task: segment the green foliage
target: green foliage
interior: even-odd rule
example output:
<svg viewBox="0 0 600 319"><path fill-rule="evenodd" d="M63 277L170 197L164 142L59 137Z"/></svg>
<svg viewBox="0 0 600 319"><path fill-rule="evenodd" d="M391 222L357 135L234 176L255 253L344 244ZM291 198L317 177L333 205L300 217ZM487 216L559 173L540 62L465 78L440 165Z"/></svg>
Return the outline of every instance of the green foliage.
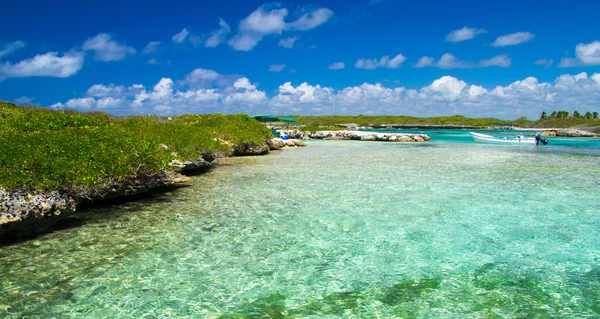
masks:
<svg viewBox="0 0 600 319"><path fill-rule="evenodd" d="M294 115L293 117L309 127L315 126L334 127L340 124L356 123L361 126L381 126L387 124L422 125L452 125L475 126L491 126L495 124L512 124L516 121L506 120L500 120L492 118L468 118L460 115L423 118L408 116L366 116L362 115L356 116L300 116ZM530 123L526 119L522 123Z"/></svg>
<svg viewBox="0 0 600 319"><path fill-rule="evenodd" d="M117 180L140 174L151 175L169 169L168 164L173 159L185 160L196 159L208 154L222 154L229 151L229 144L245 143L263 144L265 138L272 136L269 130L262 124L242 114L232 115L215 114L207 115L184 115L171 121L154 116L115 118L103 113L81 113L70 111L55 111L43 108L23 107L0 101L0 186L10 190L20 189L37 190L74 189L80 187L92 187L109 179ZM161 144L167 145L169 149L164 149Z"/></svg>
<svg viewBox="0 0 600 319"><path fill-rule="evenodd" d="M346 128L339 126L325 126L311 125L307 125L302 127L302 131L310 132L313 133L317 131L334 131L343 130Z"/></svg>

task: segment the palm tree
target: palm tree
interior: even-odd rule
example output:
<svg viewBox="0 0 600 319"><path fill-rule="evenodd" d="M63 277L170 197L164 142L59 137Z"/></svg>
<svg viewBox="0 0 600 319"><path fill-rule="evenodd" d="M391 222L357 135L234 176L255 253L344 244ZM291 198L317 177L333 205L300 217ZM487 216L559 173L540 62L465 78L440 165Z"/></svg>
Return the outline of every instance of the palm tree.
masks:
<svg viewBox="0 0 600 319"><path fill-rule="evenodd" d="M540 118L541 119L543 119L547 118L547 113L544 111L542 111Z"/></svg>

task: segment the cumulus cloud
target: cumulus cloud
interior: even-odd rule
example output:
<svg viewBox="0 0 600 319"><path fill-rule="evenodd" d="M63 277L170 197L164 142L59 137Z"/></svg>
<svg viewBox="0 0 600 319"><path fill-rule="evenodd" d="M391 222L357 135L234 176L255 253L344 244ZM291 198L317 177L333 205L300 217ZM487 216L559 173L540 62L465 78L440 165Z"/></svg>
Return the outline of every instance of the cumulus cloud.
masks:
<svg viewBox="0 0 600 319"><path fill-rule="evenodd" d="M435 62L435 61L432 57L424 56L418 60L418 62L413 66L417 68L418 68L430 66L434 66Z"/></svg>
<svg viewBox="0 0 600 319"><path fill-rule="evenodd" d="M39 54L30 59L23 60L15 64L8 62L0 65L0 79L15 77L22 77L43 76L65 78L74 75L82 68L84 60L83 52L71 51L59 57L57 52L49 52L45 54Z"/></svg>
<svg viewBox="0 0 600 319"><path fill-rule="evenodd" d="M285 64L274 64L276 65L271 65L269 68L269 72L280 72L284 70L286 66Z"/></svg>
<svg viewBox="0 0 600 319"><path fill-rule="evenodd" d="M144 87L139 84L135 84L131 86L127 87L122 85L108 84L110 85L94 84L86 91L86 95L92 97L101 97L99 98L108 97L118 98L129 97L134 96L142 91Z"/></svg>
<svg viewBox="0 0 600 319"><path fill-rule="evenodd" d="M576 46L576 58L564 58L560 61L559 67L587 66L592 65L600 65L600 41L595 41L588 44L580 43Z"/></svg>
<svg viewBox="0 0 600 319"><path fill-rule="evenodd" d="M118 42L112 39L112 36L106 33L101 33L96 36L85 41L82 47L84 51L95 51L95 59L99 61L118 61L123 59L129 54L135 54L135 50L134 48L119 44Z"/></svg>
<svg viewBox="0 0 600 319"><path fill-rule="evenodd" d="M400 67L403 62L406 61L406 56L399 54L392 58L391 60L389 56L384 56L378 60L376 59L360 59L356 61L355 66L357 68L372 70L380 67L387 68L396 68Z"/></svg>
<svg viewBox="0 0 600 319"><path fill-rule="evenodd" d="M25 42L20 40L8 44L2 49L0 51L0 59L26 46Z"/></svg>
<svg viewBox="0 0 600 319"><path fill-rule="evenodd" d="M208 39L206 40L205 45L207 47L215 47L224 42L225 42L227 35L231 30L231 27L221 18L219 18L219 29L212 32L211 33Z"/></svg>
<svg viewBox="0 0 600 319"><path fill-rule="evenodd" d="M499 55L494 57L490 59L485 59L480 61L479 64L482 67L489 67L494 66L503 67L505 68L510 66L512 62L512 60L507 55L503 54L504 55Z"/></svg>
<svg viewBox="0 0 600 319"><path fill-rule="evenodd" d="M485 67L490 67L494 66L503 67L509 67L513 61L506 55L500 55L493 57L489 59L484 59L476 63L469 61L463 61L458 59L453 55L449 53L445 53L436 63L432 57L424 56L420 58L418 62L414 66L415 68L430 67L437 67L443 69L468 68Z"/></svg>
<svg viewBox="0 0 600 319"><path fill-rule="evenodd" d="M86 96L54 104L53 108L73 108L88 111L105 110L115 114L154 114L165 115L189 113L259 113L282 114L286 113L319 115L334 114L397 114L419 116L434 116L459 114L469 116L481 116L514 119L521 116L537 117L541 111L564 110L573 111L575 107L580 110L595 110L600 103L600 73L590 75L586 73L560 75L554 82L541 82L533 76L500 86L486 88L451 76L444 76L421 88L387 87L379 83L365 83L340 89L305 82L295 85L291 82L286 82L279 86L277 92L270 97L247 77L239 77L225 84L215 85L219 79L231 77L209 69L197 69L175 84L171 78L163 78L150 89L138 84L129 87L117 85L95 85L89 88ZM202 79L212 82L211 86L188 85L185 81L196 84Z"/></svg>
<svg viewBox="0 0 600 319"><path fill-rule="evenodd" d="M516 45L522 43L527 42L531 40L535 37L535 34L528 32L517 32L511 34L500 36L494 41L491 45L495 47L500 47Z"/></svg>
<svg viewBox="0 0 600 319"><path fill-rule="evenodd" d="M187 28L183 28L181 31L176 34L172 36L172 41L176 43L183 43L188 36L189 34Z"/></svg>
<svg viewBox="0 0 600 319"><path fill-rule="evenodd" d="M345 67L345 63L343 62L337 62L330 64L328 67L328 69L333 70L337 70L344 69Z"/></svg>
<svg viewBox="0 0 600 319"><path fill-rule="evenodd" d="M447 53L443 55L437 63L436 66L443 69L464 68L471 68L475 67L475 64L471 62L458 60L454 55Z"/></svg>
<svg viewBox="0 0 600 319"><path fill-rule="evenodd" d="M285 19L289 12L284 8L266 11L264 6L254 11L247 17L240 22L237 34L227 43L236 50L247 51L252 50L264 36L275 34L280 34L284 31L303 31L312 29L324 23L332 17L333 13L330 9L324 8L319 8L305 13L293 22L286 22Z"/></svg>
<svg viewBox="0 0 600 319"><path fill-rule="evenodd" d="M161 43L162 42L156 41L150 41L144 48L142 52L142 54L149 54L154 52L157 51L158 47Z"/></svg>
<svg viewBox="0 0 600 319"><path fill-rule="evenodd" d="M293 37L289 37L285 39L280 39L278 45L283 47L286 48L290 49L294 47L295 41L299 40L298 39L298 37L294 36Z"/></svg>
<svg viewBox="0 0 600 319"><path fill-rule="evenodd" d="M470 28L466 26L462 28L451 32L445 37L446 41L457 43L463 41L472 39L476 36L480 34L486 33L488 32L484 29Z"/></svg>

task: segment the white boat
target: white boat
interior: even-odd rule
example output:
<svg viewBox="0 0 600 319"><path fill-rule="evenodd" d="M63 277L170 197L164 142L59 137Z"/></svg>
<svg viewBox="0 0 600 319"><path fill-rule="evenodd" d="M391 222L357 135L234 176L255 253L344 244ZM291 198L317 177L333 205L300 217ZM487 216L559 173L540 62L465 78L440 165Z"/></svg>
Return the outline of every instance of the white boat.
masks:
<svg viewBox="0 0 600 319"><path fill-rule="evenodd" d="M489 135L474 132L470 132L476 143L494 144L503 145L522 145L520 144L529 145L536 145L541 142L543 145L547 144L547 140L539 137L539 141L534 137L524 137L523 135L519 135L514 137L496 137Z"/></svg>

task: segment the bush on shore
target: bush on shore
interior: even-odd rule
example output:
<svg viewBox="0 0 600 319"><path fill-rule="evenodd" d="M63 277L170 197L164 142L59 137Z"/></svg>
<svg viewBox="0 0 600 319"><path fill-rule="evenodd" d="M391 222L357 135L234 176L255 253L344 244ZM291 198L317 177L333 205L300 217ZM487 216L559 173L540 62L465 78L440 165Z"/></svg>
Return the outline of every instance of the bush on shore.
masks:
<svg viewBox="0 0 600 319"><path fill-rule="evenodd" d="M58 111L33 107L19 107L14 104L0 101L0 186L10 191L19 189L44 191L53 190L63 190L68 191L83 187L91 188L109 179L116 181L142 173L149 175L176 169L168 166L169 162L175 159L182 161L200 158L209 155L223 155L229 152L231 144L246 143L260 145L265 143L264 139L272 137L270 131L262 124L243 114L229 115L218 114L202 115L184 115L170 120L153 116L145 116L116 118L104 113L82 113L70 111Z"/></svg>

